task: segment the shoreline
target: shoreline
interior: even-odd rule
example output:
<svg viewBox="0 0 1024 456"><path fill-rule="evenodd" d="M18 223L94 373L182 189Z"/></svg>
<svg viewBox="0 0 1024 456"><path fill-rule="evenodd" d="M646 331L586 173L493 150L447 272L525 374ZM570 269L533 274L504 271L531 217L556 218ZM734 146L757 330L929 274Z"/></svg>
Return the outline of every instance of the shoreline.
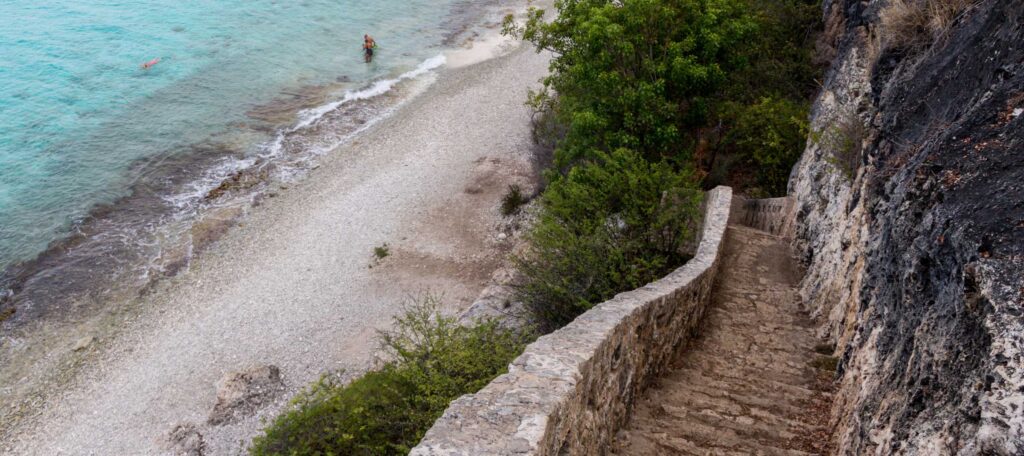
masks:
<svg viewBox="0 0 1024 456"><path fill-rule="evenodd" d="M416 96L392 114L328 155L300 182L277 190L178 276L164 280L118 315L107 315L95 322L97 338L72 355L84 367L66 386L49 392L43 407L12 428L2 447L18 454L77 454L91 450L101 453L144 447L161 452L152 442L171 429L167 421L201 423L212 402L213 384L224 372L264 362L280 366L289 391L278 402L241 423L210 430L206 442L212 454L222 454L240 434L248 438L259 429L258 417L273 416L287 398L324 372L343 367L356 372L372 362L372 335L410 294L443 289L450 307L465 307L483 287L502 254L501 243L487 236L498 217L496 208L507 181L528 184L536 176L530 168L529 113L522 103L527 89L546 73L546 59L524 46L507 55L465 67L445 68L429 91ZM372 247L387 241L395 253L371 270ZM112 412L93 423L81 416L85 410L106 410ZM97 442L94 435L116 435L118 441ZM302 246L284 239L326 240ZM144 396L131 401L116 397L118 393ZM130 435L138 423L145 438ZM335 256L321 252L330 246L336 249ZM489 102L501 102L502 108L487 107ZM288 292L286 288L303 288L303 293Z"/></svg>
<svg viewBox="0 0 1024 456"><path fill-rule="evenodd" d="M498 0L491 0L482 5L454 8L445 26L454 27L436 48L437 53L406 69L398 67L354 87L343 70L334 83L283 90L265 103L254 105L247 113L247 121L232 124L238 131L218 133L184 147L169 147L167 151L138 159L127 168L144 171L114 200L95 204L34 256L0 266L0 351L14 337L43 320L76 319L82 310L101 311L106 302L127 300L186 267L194 256L223 233L225 219L242 217L278 184L285 185L302 179L320 157L348 141L416 95L434 77L445 56L459 54L466 43L475 43L498 27L497 16L524 9L519 0L504 5ZM253 142L239 143L240 137L262 136Z"/></svg>
<svg viewBox="0 0 1024 456"><path fill-rule="evenodd" d="M113 203L96 207L73 235L57 240L35 259L0 272L0 279L14 279L18 289L28 280L25 295L10 296L0 280L0 441L13 421L26 413L20 405L39 402L38 396L49 389L62 387L78 368L79 358L66 351L92 337L102 341L140 310L147 296L185 270L211 246L245 219L257 206L305 178L306 173L319 166L319 157L348 142L425 90L445 67L421 69L429 62L421 62L420 66L403 73L388 74L364 86L346 91L360 98L383 81L391 90L348 103L337 103L325 98L312 106L295 111L296 122L308 122L310 113L326 120L314 128L329 135L340 144L317 152L299 151L303 165L290 180L260 172L259 165L222 175L200 194L203 204L190 209L183 222L158 213L161 200L180 196L181 187L169 193L157 191L151 184L139 183L130 194ZM478 38L496 30L495 16L516 10L517 6L490 2L484 7L466 9L459 29L449 33L448 41L461 37L461 46L446 49L441 55L459 55L480 61L479 49L495 47ZM211 142L177 159L171 168L182 165L190 154L214 153L195 162L201 170L188 174L168 174L159 180L171 182L210 180L203 176L216 173L217 162L251 160ZM145 219L143 230L159 229L140 238L122 231L126 216L134 222ZM132 250L126 243L150 245L159 244L155 251ZM368 119L364 107L377 113ZM336 103L335 110L321 108ZM464 22L475 17L479 23ZM18 303L17 313L10 305ZM104 239L115 239L109 246Z"/></svg>

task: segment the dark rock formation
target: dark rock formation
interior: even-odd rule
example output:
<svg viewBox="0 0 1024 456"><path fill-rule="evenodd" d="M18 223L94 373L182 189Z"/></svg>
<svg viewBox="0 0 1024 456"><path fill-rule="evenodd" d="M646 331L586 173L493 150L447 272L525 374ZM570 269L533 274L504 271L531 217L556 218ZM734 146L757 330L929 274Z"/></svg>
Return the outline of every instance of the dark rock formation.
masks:
<svg viewBox="0 0 1024 456"><path fill-rule="evenodd" d="M1024 1L998 0L977 3L955 16L940 34L931 34L923 46L901 49L886 45L882 22L888 11L886 1L826 0L827 36L823 43L837 53L813 112L812 127L822 138L836 130L857 147L847 151L826 140L811 143L794 172L790 191L797 200L797 245L809 270L801 291L822 321L821 334L836 341L841 386L832 415L840 451L845 454L1024 454L1024 152Z"/></svg>

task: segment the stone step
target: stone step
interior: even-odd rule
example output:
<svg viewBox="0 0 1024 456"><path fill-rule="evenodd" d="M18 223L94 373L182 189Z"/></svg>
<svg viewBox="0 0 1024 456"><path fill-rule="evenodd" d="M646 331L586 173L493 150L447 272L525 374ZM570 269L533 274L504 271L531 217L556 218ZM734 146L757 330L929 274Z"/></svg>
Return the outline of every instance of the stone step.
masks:
<svg viewBox="0 0 1024 456"><path fill-rule="evenodd" d="M631 437L643 442L632 442L644 447L644 451L640 453L631 453L617 450L617 454L633 456L738 456L765 455L810 456L810 454L795 450L785 450L762 448L755 446L740 444L731 447L727 446L718 446L706 443L698 443L677 435L649 433Z"/></svg>
<svg viewBox="0 0 1024 456"><path fill-rule="evenodd" d="M671 399L680 401L682 406L711 409L716 407L724 413L738 414L751 409L763 410L774 415L787 416L798 416L812 397L804 395L793 395L782 392L762 390L758 391L744 386L734 385L716 381L705 377L705 381L698 383L680 383L671 385ZM662 395L658 391L654 391L651 396L656 399L662 399Z"/></svg>
<svg viewBox="0 0 1024 456"><path fill-rule="evenodd" d="M731 413L716 406L716 402L705 402L706 407L692 403L679 406L673 405L663 405L662 408L667 414L676 418L681 422L698 422L716 429L731 429L738 434L764 442L776 442L781 436L783 443L801 433L810 433L816 431L817 427L798 421L762 408L745 408L735 413Z"/></svg>
<svg viewBox="0 0 1024 456"><path fill-rule="evenodd" d="M809 391L813 383L813 368L806 365L798 367L785 363L773 363L768 360L733 357L720 353L711 353L702 350L695 351L685 358L683 369L688 370L699 370L713 377L750 379L803 388Z"/></svg>
<svg viewBox="0 0 1024 456"><path fill-rule="evenodd" d="M784 240L765 232L730 226L718 280L714 288L711 306L701 328L701 335L678 354L665 374L649 389L638 403L631 422L620 434L613 452L624 455L755 455L776 456L809 455L812 447L806 436L823 434L823 422L811 422L812 405L829 398L816 390L818 372L808 364L818 356L812 349L817 342L813 322L803 312L798 300L796 270Z"/></svg>
<svg viewBox="0 0 1024 456"><path fill-rule="evenodd" d="M698 448L725 449L743 454L761 454L769 456L800 455L806 453L787 447L788 440L794 438L798 435L787 430L779 430L776 434L768 436L754 432L742 432L733 427L726 426L721 423L713 423L693 417L681 420L674 416L667 414L659 417L641 418L637 421L638 429L674 429L672 437L694 443Z"/></svg>

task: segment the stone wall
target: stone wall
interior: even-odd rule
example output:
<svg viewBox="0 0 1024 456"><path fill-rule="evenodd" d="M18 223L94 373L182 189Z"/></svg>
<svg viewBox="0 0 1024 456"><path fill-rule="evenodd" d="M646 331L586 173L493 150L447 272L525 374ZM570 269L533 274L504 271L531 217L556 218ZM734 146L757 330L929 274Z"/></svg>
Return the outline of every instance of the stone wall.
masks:
<svg viewBox="0 0 1024 456"><path fill-rule="evenodd" d="M778 236L791 237L794 227L794 205L792 197L787 197L760 199L747 199L740 196L735 196L732 203L734 208L729 222L768 232Z"/></svg>
<svg viewBox="0 0 1024 456"><path fill-rule="evenodd" d="M692 260L667 276L642 288L620 294L585 313L565 327L534 342L510 366L508 373L499 377L479 392L454 401L411 454L419 456L454 455L597 455L605 453L618 429L625 423L639 394L662 370L680 346L692 337L705 312L718 266L725 229L729 219L732 193L728 187L719 187L706 194L704 221L696 254Z"/></svg>

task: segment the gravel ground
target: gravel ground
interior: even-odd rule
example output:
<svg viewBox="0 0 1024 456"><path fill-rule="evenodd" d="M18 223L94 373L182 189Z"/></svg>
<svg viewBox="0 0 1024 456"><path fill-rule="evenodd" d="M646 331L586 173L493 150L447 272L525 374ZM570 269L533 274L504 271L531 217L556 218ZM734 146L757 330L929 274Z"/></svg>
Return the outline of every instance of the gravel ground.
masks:
<svg viewBox="0 0 1024 456"><path fill-rule="evenodd" d="M145 298L138 315L129 317L115 339L84 351L83 368L66 389L50 392L37 414L13 429L11 441L0 444L5 454L72 455L170 454L164 438L176 424L195 424L203 435L205 454L238 454L261 427L260 419L274 416L287 398L325 372L337 369L360 370L370 365L376 345L374 335L410 297L429 291L442 294L451 311L465 306L475 297L506 249L493 228L499 221L497 206L508 183L532 184L529 112L523 104L527 89L546 73L548 59L523 46L500 58L442 71L431 87L356 139L323 158L322 165L301 182L276 193L192 264L190 270L163 284ZM214 427L204 424L215 401L215 383L224 373L268 363L280 367L288 392L254 416L235 424ZM386 242L393 254L377 263L371 251Z"/></svg>

